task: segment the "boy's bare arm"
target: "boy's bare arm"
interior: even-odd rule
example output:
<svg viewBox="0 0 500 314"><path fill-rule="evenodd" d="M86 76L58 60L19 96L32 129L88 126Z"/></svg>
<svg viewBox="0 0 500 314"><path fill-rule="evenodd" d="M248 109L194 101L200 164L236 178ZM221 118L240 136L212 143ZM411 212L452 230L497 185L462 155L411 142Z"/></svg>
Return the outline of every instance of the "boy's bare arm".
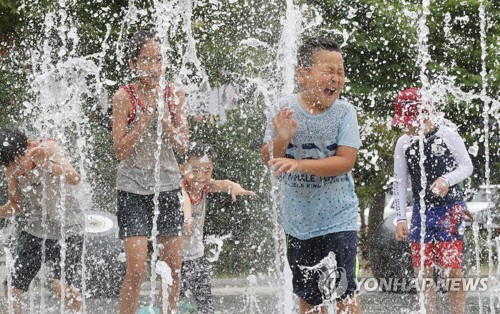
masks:
<svg viewBox="0 0 500 314"><path fill-rule="evenodd" d="M277 176L283 173L293 172L310 174L324 177L335 176L351 171L353 169L357 155L357 150L358 149L346 146L338 146L335 156L319 159L306 159L302 160L286 158L276 158L271 160L270 163Z"/></svg>
<svg viewBox="0 0 500 314"><path fill-rule="evenodd" d="M289 140L284 139L279 136L277 136L273 141L273 158L280 158L285 156L286 150L289 144ZM261 155L262 159L265 164L268 164L271 158L270 145L269 143L262 145L261 151Z"/></svg>
<svg viewBox="0 0 500 314"><path fill-rule="evenodd" d="M238 183L228 180L211 180L210 184L209 185L209 191L212 192L226 192L230 194L231 194L233 202L235 202L238 195L255 195L255 193L251 191L246 190L239 185Z"/></svg>
<svg viewBox="0 0 500 314"><path fill-rule="evenodd" d="M183 202L183 206L184 224L184 228L187 234L191 234L191 230L192 212L192 207L191 201L188 194L185 190L186 189L182 188Z"/></svg>
<svg viewBox="0 0 500 314"><path fill-rule="evenodd" d="M14 168L15 167L11 166L7 168L6 172L8 187L8 200L6 204L0 207L0 218L7 218L12 217L22 212L22 196L20 187L16 177L14 173Z"/></svg>

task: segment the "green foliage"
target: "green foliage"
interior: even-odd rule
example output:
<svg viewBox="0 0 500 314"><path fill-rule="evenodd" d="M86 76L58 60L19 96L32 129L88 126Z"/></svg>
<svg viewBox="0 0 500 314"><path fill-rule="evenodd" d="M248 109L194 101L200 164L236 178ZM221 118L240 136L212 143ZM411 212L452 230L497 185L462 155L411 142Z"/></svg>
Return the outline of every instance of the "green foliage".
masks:
<svg viewBox="0 0 500 314"><path fill-rule="evenodd" d="M15 70L11 70L11 66L16 63L6 55L0 55L0 78L1 76L0 85L0 126L11 126L20 124L23 119L21 115L22 103L23 101L28 99L28 96L26 88L27 80L27 69L21 64L17 64L18 66Z"/></svg>
<svg viewBox="0 0 500 314"><path fill-rule="evenodd" d="M392 176L394 148L397 140L401 134L393 129L389 129L387 125L387 120L385 116L379 116L365 112L358 112L358 119L362 142L362 146L359 151L356 165L353 173L356 184L356 192L360 202L361 229L360 236L360 251L362 257L367 258L370 246L370 242L373 234L383 221L385 193L392 192L391 182L390 177ZM365 221L365 212L369 210L368 221Z"/></svg>
<svg viewBox="0 0 500 314"><path fill-rule="evenodd" d="M357 161L354 173L357 185L357 194L360 200L360 206L361 212L370 206L372 197L381 190L389 192L392 187L389 185L390 177L392 174L394 148L397 140L401 134L394 130L389 130L384 117L373 116L362 112L358 116L362 141L362 147L359 152Z"/></svg>
<svg viewBox="0 0 500 314"><path fill-rule="evenodd" d="M0 35L15 32L22 23L22 15L18 13L18 9L21 4L21 0L0 0Z"/></svg>
<svg viewBox="0 0 500 314"><path fill-rule="evenodd" d="M268 49L261 49L254 47L242 45L244 39L254 38L272 47L279 39L280 32L279 21L269 21L269 16L277 14L283 9L282 4L276 4L269 1L255 0L251 1L245 0L234 1L230 3L215 3L211 1L199 1L194 13L193 24L194 28L193 33L198 45L198 53L213 84L220 85L229 83L234 84L242 74L246 76L257 73L270 57Z"/></svg>
<svg viewBox="0 0 500 314"><path fill-rule="evenodd" d="M94 150L89 155L90 174L94 190L94 198L95 210L99 210L116 213L116 190L115 186L116 174L116 169L118 161L114 152L113 143L111 133L96 122L91 122L95 141L93 146Z"/></svg>

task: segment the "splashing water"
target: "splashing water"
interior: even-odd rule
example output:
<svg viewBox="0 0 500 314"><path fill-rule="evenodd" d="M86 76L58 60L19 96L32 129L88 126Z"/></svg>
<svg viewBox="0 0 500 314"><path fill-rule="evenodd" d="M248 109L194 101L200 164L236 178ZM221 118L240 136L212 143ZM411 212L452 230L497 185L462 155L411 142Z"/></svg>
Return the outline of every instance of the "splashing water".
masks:
<svg viewBox="0 0 500 314"><path fill-rule="evenodd" d="M347 283L348 285L345 269L337 267L337 263L334 251L330 253L317 264L312 266L303 266L299 267L310 272L315 272L319 273L319 279L318 283L320 290L324 296L325 300L331 303L342 295L347 291Z"/></svg>
<svg viewBox="0 0 500 314"><path fill-rule="evenodd" d="M500 268L498 262L497 265L496 282L496 287L494 287L493 292L497 295L498 301L499 304L500 302ZM497 252L500 252L500 236L495 239Z"/></svg>
<svg viewBox="0 0 500 314"><path fill-rule="evenodd" d="M293 92L294 86L296 55L298 48L298 41L302 32L302 15L292 0L287 0L285 18L283 22L283 28L277 54L277 72L279 76L278 83L275 90L278 95L288 94ZM278 304L275 306L277 311L283 313L291 313L293 301L292 288L292 274L286 258L285 237L278 218L280 206L278 204L279 196L278 192L279 186L277 179L273 176L271 170L271 181L272 187L271 191L273 215L272 214L273 226L275 261L275 271L277 284L280 288L278 294ZM273 149L272 144L269 146L270 156L273 156ZM266 103L269 109L272 102ZM268 99L274 101L277 99Z"/></svg>
<svg viewBox="0 0 500 314"><path fill-rule="evenodd" d="M87 115L83 109L82 95L96 93L106 101L105 86L115 85L115 81L101 79L105 52L112 47L118 65L125 65L127 58L124 45L126 34L138 25L143 25L144 12L137 1L129 0L124 10L118 33L109 24L101 44L102 51L94 56L77 57L80 39L76 27L79 22L67 12L72 2L59 1L61 7L45 14L44 38L30 55L34 70L31 82L31 91L36 95L35 99L25 103L25 113L37 134L43 137L54 137L73 152L78 161L78 167L84 183L83 192L77 196L84 211L92 210L92 175L88 174L92 158L90 151L94 150L94 140ZM205 60L198 57L197 46L200 42L195 39L195 32L199 22L195 20L195 12L200 6L221 5L222 1L154 1L154 26L165 40L162 46L162 55L179 49L180 69L175 80L184 82L190 104L190 110L196 111L212 88L209 75L204 67ZM475 141L468 151L471 156L478 157L483 142L485 150L485 179L487 187L490 182L490 146L493 131L489 127L491 120L499 106L498 100L488 95L488 74L486 70L487 48L485 37L489 27L484 1L480 0L481 70L482 91L480 95L463 91L453 80L445 75L433 82L427 77L430 59L428 43L431 1L423 1L421 11L414 18L418 26L418 54L417 58L424 97L445 105L447 96L462 102L480 101L482 105L484 128L473 134ZM255 95L261 95L268 108L281 95L293 92L296 60L297 42L303 34L321 24L319 12L308 30L305 6L298 7L297 1L271 1L272 4L281 5L281 30L276 49L270 41L255 37L243 39L238 46L264 50L277 55L270 68L277 69L269 79L250 74L243 79L256 89ZM285 240L280 224L278 197L279 181L272 176L271 181L272 210L270 219L272 223L272 244L274 248L274 258L270 273L276 274L276 283L279 288L275 312L280 313L293 313L294 298L292 294L291 275L287 262L284 244ZM489 196L487 214L488 278L493 281L494 262L493 245L491 229L493 204ZM219 261L225 239L231 238L231 233L221 237L209 236L206 242L215 244L215 248L209 251L212 256L209 261ZM351 36L355 36L357 29L347 30L341 27L337 29L324 31L343 38L342 47L353 48ZM262 312L254 299L257 282L254 275L248 275L247 280L251 311ZM479 228L476 223L473 227L475 246L477 276L481 275ZM158 254L155 224L152 239L154 243L151 269L151 273L161 276L156 262ZM367 150L370 167L378 170L381 158L376 150L372 152ZM82 292L86 295L85 261L86 250L84 238ZM448 13L445 23L445 31L448 35L452 31L453 21ZM349 3L349 19L363 11ZM378 104L377 91L366 91L374 106ZM498 294L498 290L490 289L490 310L494 311L493 301ZM40 292L41 311L49 311L44 294ZM151 304L154 300L156 276L151 275ZM54 34L62 41L58 48L50 41ZM7 268L12 267L12 256L9 250L6 260ZM41 281L45 281L47 272L44 267L40 272ZM34 310L34 294L30 293L30 310ZM118 39L113 45L107 41L116 34ZM159 98L159 110L165 110L161 95ZM86 298L82 299L83 312L87 311ZM175 36L185 39L171 45ZM364 13L369 19L373 13L372 8ZM155 218L158 214L158 203L155 197ZM328 272L321 272L322 280L326 280ZM420 302L421 311L425 311L422 296ZM59 312L65 312L65 306L63 301ZM257 67L250 60L245 66ZM67 228L63 225L60 230L64 234ZM483 312L480 293L479 308ZM61 288L66 276L62 273ZM162 146L158 141L158 156ZM500 243L495 239L498 253ZM161 122L156 132L161 133ZM64 268L64 257L59 265ZM9 274L6 281L10 287ZM424 207L421 201L421 216ZM405 8L411 6L405 1ZM497 278L500 270L497 264ZM425 226L425 216L421 221ZM333 288L323 281L326 287ZM228 1L228 5L236 1Z"/></svg>
<svg viewBox="0 0 500 314"><path fill-rule="evenodd" d="M94 86L86 79L99 76L99 69L91 59L93 57L81 58L75 57L79 40L77 31L73 24L72 18L66 14L65 7L62 2L60 9L46 14L45 19L44 37L34 49L31 55L31 61L34 70L31 82L31 90L35 96L32 102L24 102L24 115L30 118L35 135L41 138L54 138L65 149L71 150L75 148L78 152L80 172L83 179L87 178L85 169L88 165L88 152L92 150L90 133L88 127L88 119L83 112L82 94L87 93ZM62 270L60 277L60 287L61 293L60 312L65 314L66 284L66 276L65 272L67 247L65 241L60 241L60 251L61 257L59 266ZM57 215L61 222L60 227L61 238L66 239L66 203L67 187L62 182L60 192L61 198L56 206ZM47 197L45 187L42 193L42 226L46 225L47 213ZM58 59L54 63L55 46L51 32L56 32L60 42L59 49L57 53ZM42 312L46 311L44 289L40 289L40 307ZM46 267L42 266L39 273L40 280L44 283L47 277L46 272ZM46 255L45 247L46 235L42 242L42 265L45 265ZM30 292L30 308L32 312L35 308L34 293ZM87 194L80 199L92 199L91 189L87 189ZM90 208L87 201L81 203L88 206L82 206L82 210ZM82 298L82 310L85 311L85 298ZM85 278L83 274L83 288L85 291ZM65 175L65 168L63 168L63 178Z"/></svg>
<svg viewBox="0 0 500 314"><path fill-rule="evenodd" d="M476 270L476 275L478 278L481 274L480 254L479 247L480 246L479 241L479 226L477 222L473 222L472 228L473 232L473 236L475 244L475 250ZM482 293L478 292L479 312L483 314L483 308L481 300L481 294Z"/></svg>
<svg viewBox="0 0 500 314"><path fill-rule="evenodd" d="M213 244L216 246L208 250L211 254L212 252L212 256L206 259L210 262L214 262L218 260L223 248L224 241L231 238L232 237L231 233L219 237L214 235L210 235L206 236L205 243L206 241L207 246Z"/></svg>
<svg viewBox="0 0 500 314"><path fill-rule="evenodd" d="M490 136L489 123L489 101L484 101L483 115L484 121L484 136L485 158L485 183L487 187L487 201L488 205L487 212L487 221L486 226L488 234L487 236L488 258L488 278L490 282L494 282L493 269L493 254L492 231L492 215L491 210L493 206L491 198L490 181L490 161L489 140ZM487 94L488 82L487 78L486 63L487 50L486 45L486 18L484 0L480 0L479 3L480 31L481 55L481 72L480 72L482 84L481 95L484 99ZM494 289L490 289L489 297L490 299L490 309L491 313L495 313L494 295L493 294ZM497 251L497 255L500 255L500 252ZM496 266L499 267L500 263Z"/></svg>
<svg viewBox="0 0 500 314"><path fill-rule="evenodd" d="M427 42L428 38L429 30L426 24L427 22L427 17L430 13L429 9L430 1L428 0L422 0L422 8L418 22L418 46L417 63L420 69L420 80L422 84L422 103L427 104L429 99L426 93L426 90L430 84L427 75L426 76L427 64L430 59ZM425 211L426 207L424 199L425 195L425 187L420 192L420 199L419 204L420 208L419 212L421 221L420 240L420 250L419 254L420 260L420 268L418 274L418 282L423 282L425 262L425 246L426 218ZM419 165L420 169L425 169L424 165L426 157L424 153L424 129L421 127L418 133L419 141ZM423 288L420 292L419 299L420 309L422 313L426 314L425 303L425 289ZM422 188L427 185L427 180L425 171L421 171L421 178L420 182ZM419 121L423 121L422 112L419 112Z"/></svg>
<svg viewBox="0 0 500 314"><path fill-rule="evenodd" d="M254 275L248 275L247 278L248 287L246 291L246 302L243 312L252 314L257 313L263 313L261 309L260 310L256 296L257 277Z"/></svg>
<svg viewBox="0 0 500 314"><path fill-rule="evenodd" d="M5 260L7 268L7 279L6 277L7 286L10 287L12 286L12 277L10 269L11 269L12 265L14 265L13 257L10 250L6 247L4 247ZM8 313L13 313L13 306L12 289L8 289L7 292L7 301Z"/></svg>
<svg viewBox="0 0 500 314"><path fill-rule="evenodd" d="M162 305L163 313L168 313L168 308L169 286L172 285L173 281L171 270L169 266L164 262L159 260L156 264L155 273L159 275L161 277L162 287Z"/></svg>

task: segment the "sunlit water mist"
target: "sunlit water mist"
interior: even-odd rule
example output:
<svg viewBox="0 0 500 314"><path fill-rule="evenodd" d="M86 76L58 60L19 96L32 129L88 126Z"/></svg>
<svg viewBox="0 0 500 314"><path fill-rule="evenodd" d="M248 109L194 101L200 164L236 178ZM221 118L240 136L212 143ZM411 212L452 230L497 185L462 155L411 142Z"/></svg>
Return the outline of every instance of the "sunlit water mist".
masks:
<svg viewBox="0 0 500 314"><path fill-rule="evenodd" d="M84 210L92 209L92 183L87 172L90 152L94 146L92 133L88 128L89 123L81 96L103 91L105 85L117 84L102 78L102 65L105 51L113 50L118 64L126 65L127 34L138 25L151 24L141 21L145 16L138 7L138 1L129 0L116 42L106 42L110 35L110 25L102 43L102 54L84 57L78 56L75 51L79 43L79 36L75 28L76 21L65 13L64 5L58 10L45 15L45 34L47 39L39 42L39 47L30 52L34 71L31 88L36 100L25 103L25 114L33 127L33 133L43 138L53 137L70 150L83 178L87 182L79 199ZM162 52L165 56L174 50L180 50L181 59L179 69L172 69L168 60L164 66L166 72L172 72L174 81L183 83L187 93L191 112L199 112L211 88L204 66L197 53L192 24L193 10L198 7L199 1L155 1L153 23L161 38L170 39L181 33L185 41L171 45L168 39L163 41ZM256 89L255 95L260 95L269 108L279 96L294 92L295 60L299 39L308 27L318 27L321 23L321 17L309 22L303 15L303 8L298 6L296 1L288 0L281 16L281 37L276 47L255 38L248 38L240 42L241 49L248 47L259 47L277 56L269 67L272 71L269 78L249 75L243 79ZM420 79L423 86L424 96L436 102L438 109L446 110L451 96L458 103L483 103L484 127L480 129L469 151L474 157L482 144L485 148L485 183L489 184L489 148L488 141L492 134L488 126L491 117L498 120L499 101L487 94L488 83L485 68L486 48L482 39L482 72L483 89L480 94L465 92L455 84L454 79L444 74L436 78L427 78L426 72L430 58L427 48L429 1L423 2L423 10L418 20L419 34L417 62L421 69ZM272 274L276 274L276 283L279 288L275 311L279 313L290 313L294 311L291 278L285 255L284 236L280 223L279 195L277 191L280 182L271 174L272 187L271 193L272 201L273 243L275 256ZM248 278L249 311L259 313L261 309L255 296L256 284L251 274ZM491 230L488 230L488 266L489 278L493 277L494 263ZM479 248L479 231L473 229L476 242L477 276L481 275ZM344 38L344 44L348 46L349 31L326 30ZM151 305L153 304L157 276L151 275ZM487 30L484 26L486 18L483 6L481 13L481 37ZM55 31L61 42L57 47L48 39ZM221 244L213 262L217 260L222 249L222 241L229 238L223 237L215 241ZM41 294L41 309L48 311L49 306L45 304L45 296ZM157 260L158 250L154 244L153 261ZM156 263L152 262L151 273L156 274ZM495 295L490 291L490 308ZM488 211L488 225L492 220L491 211ZM160 99L160 110L165 110L164 105ZM43 281L47 275L42 270L41 275ZM483 311L480 295L479 308ZM156 201L154 214L158 214ZM83 292L87 290L83 279ZM162 76L162 86L167 80ZM158 143L158 155L162 146ZM11 259L7 259L7 265L11 265ZM64 312L64 304L59 310ZM488 202L492 208L491 197ZM161 124L157 131L161 133ZM34 306L34 296L31 301ZM84 298L84 313L86 307Z"/></svg>
<svg viewBox="0 0 500 314"><path fill-rule="evenodd" d="M173 281L170 267L164 262L159 260L156 264L155 271L161 278L162 288L163 293L162 294L162 309L164 313L168 313L168 298L169 294L168 290Z"/></svg>

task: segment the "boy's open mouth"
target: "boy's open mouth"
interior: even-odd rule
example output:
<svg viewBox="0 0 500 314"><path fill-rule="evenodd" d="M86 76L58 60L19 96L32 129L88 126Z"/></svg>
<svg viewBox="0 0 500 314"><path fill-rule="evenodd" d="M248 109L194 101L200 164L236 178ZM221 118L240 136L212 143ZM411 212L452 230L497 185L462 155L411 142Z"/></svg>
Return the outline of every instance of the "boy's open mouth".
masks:
<svg viewBox="0 0 500 314"><path fill-rule="evenodd" d="M325 88L324 93L329 96L333 96L335 94L336 90L335 88L331 89L329 88Z"/></svg>

